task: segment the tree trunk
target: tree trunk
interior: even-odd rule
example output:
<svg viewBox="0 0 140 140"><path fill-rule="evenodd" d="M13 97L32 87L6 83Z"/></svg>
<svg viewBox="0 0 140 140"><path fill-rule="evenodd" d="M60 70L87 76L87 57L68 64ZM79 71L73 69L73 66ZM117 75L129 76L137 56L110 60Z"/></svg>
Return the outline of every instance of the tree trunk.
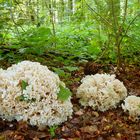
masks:
<svg viewBox="0 0 140 140"><path fill-rule="evenodd" d="M69 21L71 21L71 17L73 14L73 0L68 0L68 15Z"/></svg>
<svg viewBox="0 0 140 140"><path fill-rule="evenodd" d="M58 9L59 11L59 23L62 23L64 19L65 13L64 15L65 9L65 5L64 0L60 0Z"/></svg>

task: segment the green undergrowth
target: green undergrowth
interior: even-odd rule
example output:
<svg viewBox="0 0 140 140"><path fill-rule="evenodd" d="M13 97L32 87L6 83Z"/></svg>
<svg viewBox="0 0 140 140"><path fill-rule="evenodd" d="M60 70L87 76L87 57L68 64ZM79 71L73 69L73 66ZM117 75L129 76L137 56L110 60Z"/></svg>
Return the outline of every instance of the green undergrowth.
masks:
<svg viewBox="0 0 140 140"><path fill-rule="evenodd" d="M98 29L98 25L91 22L83 22L76 24L74 23L64 24L62 29L61 25L56 26L56 33L54 37L51 27L46 27L44 26L36 28L35 27L27 28L25 32L20 32L20 34L12 34L10 31L6 34L1 34L0 49L0 62L8 62L7 67L8 66L14 63L17 63L23 60L27 60L36 61L48 66L54 71L61 77L69 78L73 72L78 70L76 63L90 61L95 61L98 63L111 63L115 64L117 58L116 54L116 50L113 44L111 44L107 48L106 43L108 40L106 33L103 30L99 35ZM121 55L123 63L134 64L139 65L140 53L140 44L139 39L140 33L140 29L138 28L140 24L138 20L133 26L128 34L124 38L122 42L121 49Z"/></svg>

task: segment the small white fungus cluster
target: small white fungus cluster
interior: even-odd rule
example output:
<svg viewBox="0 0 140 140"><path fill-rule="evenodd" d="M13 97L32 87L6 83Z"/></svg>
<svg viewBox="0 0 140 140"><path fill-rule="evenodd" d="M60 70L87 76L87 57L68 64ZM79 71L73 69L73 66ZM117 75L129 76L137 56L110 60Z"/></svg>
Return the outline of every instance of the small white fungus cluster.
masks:
<svg viewBox="0 0 140 140"><path fill-rule="evenodd" d="M66 101L63 101L59 100L57 94L58 94L60 90L60 86L66 87L64 83L60 81L59 77L48 69L47 66L44 66L37 62L25 61L23 61L10 67L6 70L4 70L0 69L0 114L1 118L6 119L11 121L13 119L26 121L30 123L32 125L36 125L41 128L47 125L49 126L53 125L57 125L67 120L67 117L71 117L73 111L72 109L72 105L70 100L70 96ZM24 86L24 90L23 88L22 86ZM21 85L24 84L26 85Z"/></svg>
<svg viewBox="0 0 140 140"><path fill-rule="evenodd" d="M80 97L80 103L84 106L90 106L94 109L96 110L96 109L100 111L105 111L111 108L116 108L118 103L122 100L127 96L127 91L125 87L122 82L121 82L117 79L115 79L115 75L103 74L97 74L93 75L88 75L81 80L82 83L77 90L77 94L76 95L79 99Z"/></svg>
<svg viewBox="0 0 140 140"><path fill-rule="evenodd" d="M139 97L132 95L130 96L129 96L124 100L124 104L122 104L122 107L124 111L128 111L130 116L135 119L139 119L138 118L140 115L140 97Z"/></svg>

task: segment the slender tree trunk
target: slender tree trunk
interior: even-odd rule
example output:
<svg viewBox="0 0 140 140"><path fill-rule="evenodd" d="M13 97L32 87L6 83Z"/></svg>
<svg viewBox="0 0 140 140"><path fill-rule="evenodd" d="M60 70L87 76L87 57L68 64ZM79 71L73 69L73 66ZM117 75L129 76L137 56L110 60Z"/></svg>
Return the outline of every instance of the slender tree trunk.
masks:
<svg viewBox="0 0 140 140"><path fill-rule="evenodd" d="M122 64L121 59L121 44L119 43L121 38L122 28L120 24L120 18L119 20L120 16L120 0L109 0L107 1L108 3L108 8L110 12L109 15L108 19L110 22L111 24L112 22L113 29L112 29L114 37L115 37L115 46L114 46L117 50L117 67L119 70Z"/></svg>
<svg viewBox="0 0 140 140"><path fill-rule="evenodd" d="M65 5L64 0L60 0L59 5L59 22L62 23L64 18L64 14L65 8L64 9Z"/></svg>
<svg viewBox="0 0 140 140"><path fill-rule="evenodd" d="M52 29L54 38L56 37L55 24L54 16L53 5L53 0L50 0L49 3L48 7L50 16L50 21L52 25ZM53 46L56 47L56 42L55 43L54 41ZM46 4L47 6L47 3Z"/></svg>
<svg viewBox="0 0 140 140"><path fill-rule="evenodd" d="M71 21L71 17L73 14L73 0L68 0L68 10L69 14L68 12L69 21Z"/></svg>
<svg viewBox="0 0 140 140"><path fill-rule="evenodd" d="M36 20L36 26L39 27L40 27L39 12L39 0L37 0L37 4L36 2L37 6L36 9L36 18L37 22Z"/></svg>

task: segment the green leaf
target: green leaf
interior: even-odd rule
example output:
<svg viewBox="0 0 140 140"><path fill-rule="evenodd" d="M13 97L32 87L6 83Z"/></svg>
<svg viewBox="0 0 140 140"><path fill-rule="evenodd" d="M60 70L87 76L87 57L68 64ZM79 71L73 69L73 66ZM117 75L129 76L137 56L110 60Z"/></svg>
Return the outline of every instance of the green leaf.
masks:
<svg viewBox="0 0 140 140"><path fill-rule="evenodd" d="M78 70L78 67L67 66L65 67L64 68L71 72L74 71Z"/></svg>
<svg viewBox="0 0 140 140"><path fill-rule="evenodd" d="M60 86L60 90L58 94L58 99L62 101L66 101L72 94L69 89L64 87L61 85Z"/></svg>
<svg viewBox="0 0 140 140"><path fill-rule="evenodd" d="M26 81L22 80L21 82L21 86L22 90L25 90L28 85L28 83Z"/></svg>
<svg viewBox="0 0 140 140"><path fill-rule="evenodd" d="M49 132L52 138L53 137L55 136L55 132L58 127L59 126L54 125L55 126L52 126L49 128Z"/></svg>
<svg viewBox="0 0 140 140"><path fill-rule="evenodd" d="M56 72L54 73L57 73L59 76L64 77L65 77L65 73L63 69L62 71L62 69L53 67L52 69Z"/></svg>

